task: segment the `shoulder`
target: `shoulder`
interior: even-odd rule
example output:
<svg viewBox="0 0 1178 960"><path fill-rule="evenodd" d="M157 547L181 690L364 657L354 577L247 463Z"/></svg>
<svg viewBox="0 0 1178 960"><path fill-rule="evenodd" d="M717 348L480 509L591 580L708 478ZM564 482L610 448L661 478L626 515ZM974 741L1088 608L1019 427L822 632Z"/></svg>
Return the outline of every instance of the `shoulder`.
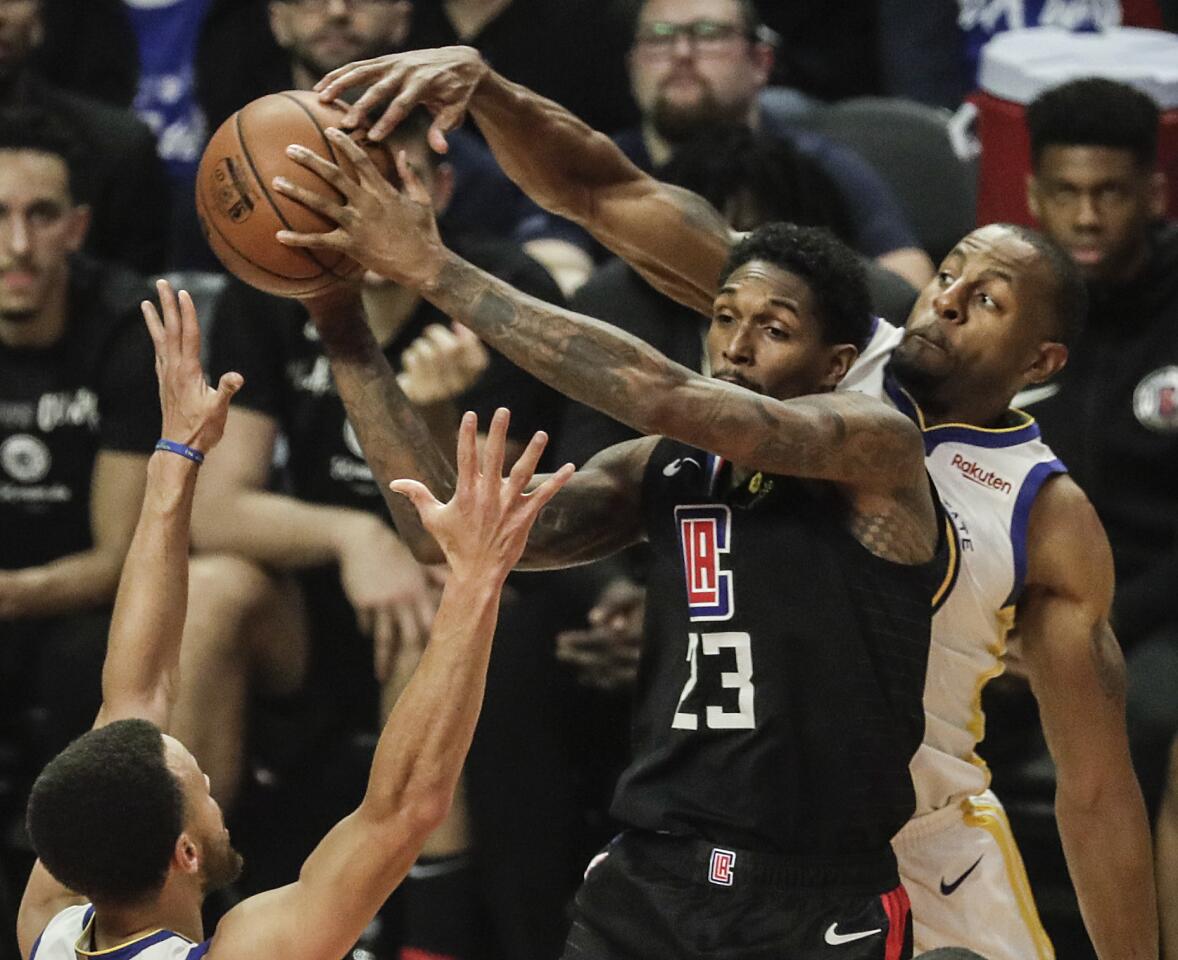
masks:
<svg viewBox="0 0 1178 960"><path fill-rule="evenodd" d="M1044 483L1031 508L1027 532L1027 585L1078 596L1111 596L1113 587L1113 559L1107 535L1093 505L1075 481L1065 474L1057 474Z"/></svg>

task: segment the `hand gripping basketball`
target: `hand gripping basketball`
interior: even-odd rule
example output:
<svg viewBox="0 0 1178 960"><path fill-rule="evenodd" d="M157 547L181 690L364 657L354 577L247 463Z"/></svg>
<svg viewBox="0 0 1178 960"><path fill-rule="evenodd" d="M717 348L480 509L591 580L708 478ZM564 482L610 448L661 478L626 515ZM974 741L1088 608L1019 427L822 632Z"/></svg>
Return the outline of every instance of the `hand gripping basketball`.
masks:
<svg viewBox="0 0 1178 960"><path fill-rule="evenodd" d="M394 159L403 187L399 190L380 173L360 145L334 127L325 133L341 161L340 166L295 143L288 148L287 155L338 192L338 198L306 188L284 177L274 179L274 188L283 195L337 226L328 232L279 231L276 238L286 246L342 253L382 276L410 286L421 287L435 279L443 264L445 251L437 227L428 192L401 151Z"/></svg>
<svg viewBox="0 0 1178 960"><path fill-rule="evenodd" d="M381 141L418 105L423 105L436 117L428 133L429 144L437 153L445 153L448 148L444 134L458 127L463 121L471 95L489 69L477 50L463 45L436 49L415 50L347 64L328 73L314 87L323 102L334 102L349 90L363 86L369 87L349 110L343 123L347 127L358 126L369 113L388 101L383 114L369 130L368 138Z"/></svg>
<svg viewBox="0 0 1178 960"><path fill-rule="evenodd" d="M476 445L477 417L469 411L464 415L459 432L457 452L457 484L450 502L442 504L417 480L394 480L390 489L411 499L424 525L441 547L455 577L506 574L521 557L530 531L542 509L573 475L575 467L567 463L530 492L526 491L548 439L544 432L537 432L506 478L502 475L509 413L502 407L494 414L481 459Z"/></svg>

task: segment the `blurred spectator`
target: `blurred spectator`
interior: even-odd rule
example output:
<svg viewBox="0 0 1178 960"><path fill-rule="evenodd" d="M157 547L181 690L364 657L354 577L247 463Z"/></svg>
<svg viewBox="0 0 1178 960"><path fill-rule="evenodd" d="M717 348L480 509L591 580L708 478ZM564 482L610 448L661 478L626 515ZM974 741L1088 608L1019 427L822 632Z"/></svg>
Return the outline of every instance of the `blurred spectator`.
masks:
<svg viewBox="0 0 1178 960"><path fill-rule="evenodd" d="M1065 30L1090 32L1120 25L1178 29L1178 4L1170 0L1047 0L878 0L880 59L883 87L888 93L955 110L975 88L982 47L999 32L1037 26L1050 26Z"/></svg>
<svg viewBox="0 0 1178 960"><path fill-rule="evenodd" d="M1023 398L1041 424L1043 434L1090 497L1110 537L1118 578L1113 623L1126 653L1129 669L1128 717L1135 762L1149 809L1156 813L1163 785L1169 747L1178 723L1178 493L1169 474L1178 457L1178 224L1161 224L1166 185L1157 165L1158 107L1146 94L1112 80L1089 78L1070 82L1040 95L1028 108L1033 170L1028 186L1028 203L1045 231L1067 249L1085 274L1092 304L1087 328L1071 347L1069 362L1056 385L1027 393Z"/></svg>
<svg viewBox="0 0 1178 960"><path fill-rule="evenodd" d="M920 248L897 202L879 175L854 153L813 132L796 129L759 109L758 94L765 87L773 59L772 46L758 38L755 8L746 0L646 0L642 7L630 56L631 84L643 118L641 126L619 133L614 140L637 166L648 170L665 162L684 141L734 126L746 126L787 142L818 162L839 190L852 222L850 241L855 248L915 285L922 285L932 274L932 262ZM529 233L529 237L556 237L578 243L593 256L600 257L600 249L582 231L547 215Z"/></svg>
<svg viewBox="0 0 1178 960"><path fill-rule="evenodd" d="M406 46L411 49L462 44L475 47L498 72L567 107L596 129L615 130L634 122L638 117L626 83L625 53L629 37L628 0L420 0Z"/></svg>
<svg viewBox="0 0 1178 960"><path fill-rule="evenodd" d="M276 708L330 718L334 736L371 728L378 709L388 712L420 651L432 614L431 577L400 543L332 381L329 366L305 307L232 281L216 306L211 337L211 369L241 371L246 381L230 414L224 440L206 463L196 506L193 542L202 551L236 554L251 572L205 577L195 565L186 647L183 683L175 728L205 768L222 803L232 801L241 775L245 718L250 697L269 694ZM472 931L475 872L467 856L468 829L459 811L425 847L430 862L412 873L403 888L410 945L443 956L466 956ZM549 391L495 354L488 369L459 402L478 412L484 425L498 404L512 409L512 437L527 440L552 411ZM395 367L401 366L402 352L443 316L413 292L389 284L365 289L366 311L371 328ZM560 293L543 269L504 241L455 239L466 257L540 297L559 300ZM424 175L437 208L444 209L452 189L452 172L424 143L428 116L421 112L400 125L391 140ZM279 433L286 435L288 454L279 493L268 482ZM242 594L243 576L268 578L267 590ZM262 596L266 613L243 606ZM449 410L430 411L436 420Z"/></svg>
<svg viewBox="0 0 1178 960"><path fill-rule="evenodd" d="M146 273L162 269L167 222L166 182L156 155L152 134L128 112L54 86L32 69L33 57L44 37L40 0L6 0L0 3L0 106L43 110L68 128L78 147L74 173L76 200L90 206L92 223L86 248L97 256Z"/></svg>
<svg viewBox="0 0 1178 960"><path fill-rule="evenodd" d="M112 602L144 488L146 464L160 428L151 344L138 312L138 303L149 291L134 274L80 257L90 212L75 201L69 172L73 146L65 129L24 113L0 115L0 531L0 732L6 758L19 757L18 778L31 773L92 723L99 701L98 684ZM10 842L7 822L0 843ZM12 863L4 850L0 862Z"/></svg>
<svg viewBox="0 0 1178 960"><path fill-rule="evenodd" d="M402 48L420 10L429 10L429 3L415 5L407 0L270 0L270 24L274 38L287 58L285 73L264 93L294 87L307 90L323 75L341 65ZM455 177L453 199L441 223L449 231L512 237L520 220L539 211L501 171L486 147L475 134L461 129L448 136L449 150L446 160Z"/></svg>

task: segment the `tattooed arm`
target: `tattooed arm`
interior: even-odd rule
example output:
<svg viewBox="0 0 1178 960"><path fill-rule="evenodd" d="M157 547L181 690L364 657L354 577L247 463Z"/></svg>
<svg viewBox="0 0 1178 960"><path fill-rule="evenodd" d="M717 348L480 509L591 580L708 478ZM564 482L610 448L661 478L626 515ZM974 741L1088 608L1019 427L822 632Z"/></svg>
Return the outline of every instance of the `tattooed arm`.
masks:
<svg viewBox="0 0 1178 960"><path fill-rule="evenodd" d="M1023 656L1057 773L1056 811L1061 839L1087 930L1101 960L1156 960L1158 954L1157 919L1149 827L1140 790L1130 759L1125 722L1125 669L1121 651L1108 622L1114 583L1112 558L1106 535L1089 501L1071 479L1063 475L1048 481L1034 504L1027 534L1028 556L1026 589L1019 603L1017 623Z"/></svg>
<svg viewBox="0 0 1178 960"><path fill-rule="evenodd" d="M592 129L560 105L496 74L471 47L451 47L394 54L339 67L316 86L328 101L359 85L367 88L345 120L355 126L371 108L385 108L384 117L370 128L373 138L382 138L419 103L437 114L431 138L436 150L444 146L441 134L457 125L469 110L503 169L536 203L583 226L605 246L635 267L659 290L699 312L708 313L716 282L732 241L732 233L721 215L697 194L659 182L635 166L608 137Z"/></svg>
<svg viewBox="0 0 1178 960"><path fill-rule="evenodd" d="M422 481L439 500L450 500L455 486L455 471L436 444L432 432L397 384L396 378L363 317L358 298L344 291L306 302L330 361L335 383L362 448L401 535L421 562L444 562L439 546L421 524L416 510L408 500L388 488L392 479L407 478ZM647 437L608 448L586 463L547 505L530 533L519 569L546 569L586 563L609 555L641 539L639 496L643 473L655 440ZM538 476L532 483L537 487L546 477Z"/></svg>

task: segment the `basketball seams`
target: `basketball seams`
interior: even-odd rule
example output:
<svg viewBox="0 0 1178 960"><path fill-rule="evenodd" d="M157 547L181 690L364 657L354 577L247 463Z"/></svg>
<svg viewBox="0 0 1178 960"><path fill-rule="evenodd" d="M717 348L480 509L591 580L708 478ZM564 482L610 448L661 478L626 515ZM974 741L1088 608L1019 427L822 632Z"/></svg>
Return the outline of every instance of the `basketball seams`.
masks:
<svg viewBox="0 0 1178 960"><path fill-rule="evenodd" d="M261 193L265 198L275 216L286 230L294 230L270 193L269 186L263 180L247 143L243 126L243 117L249 105L235 113L234 126L237 140L255 181ZM335 277L334 271L315 255L314 251L304 248L293 247L289 250L295 251L319 267L323 271ZM318 130L318 124L314 125Z"/></svg>
<svg viewBox="0 0 1178 960"><path fill-rule="evenodd" d="M324 273L308 277L294 277L276 272L256 262L232 242L228 236L218 225L215 218L208 214L208 204L203 198L203 189L198 182L196 199L198 214L203 214L201 218L210 230L216 232L218 240L222 242L226 248L251 268L285 283L314 282L324 277ZM335 282L333 276L330 281L322 287L316 287L306 291L300 291L288 295L304 296L320 291Z"/></svg>
<svg viewBox="0 0 1178 960"><path fill-rule="evenodd" d="M332 162L339 165L340 161L330 141L315 116L302 101L286 92L282 92L278 95L293 103L304 112L320 136L322 142ZM341 279L349 279L352 274L335 274L335 270L341 262L349 260L346 256L340 258L332 268L324 267L324 269Z"/></svg>

